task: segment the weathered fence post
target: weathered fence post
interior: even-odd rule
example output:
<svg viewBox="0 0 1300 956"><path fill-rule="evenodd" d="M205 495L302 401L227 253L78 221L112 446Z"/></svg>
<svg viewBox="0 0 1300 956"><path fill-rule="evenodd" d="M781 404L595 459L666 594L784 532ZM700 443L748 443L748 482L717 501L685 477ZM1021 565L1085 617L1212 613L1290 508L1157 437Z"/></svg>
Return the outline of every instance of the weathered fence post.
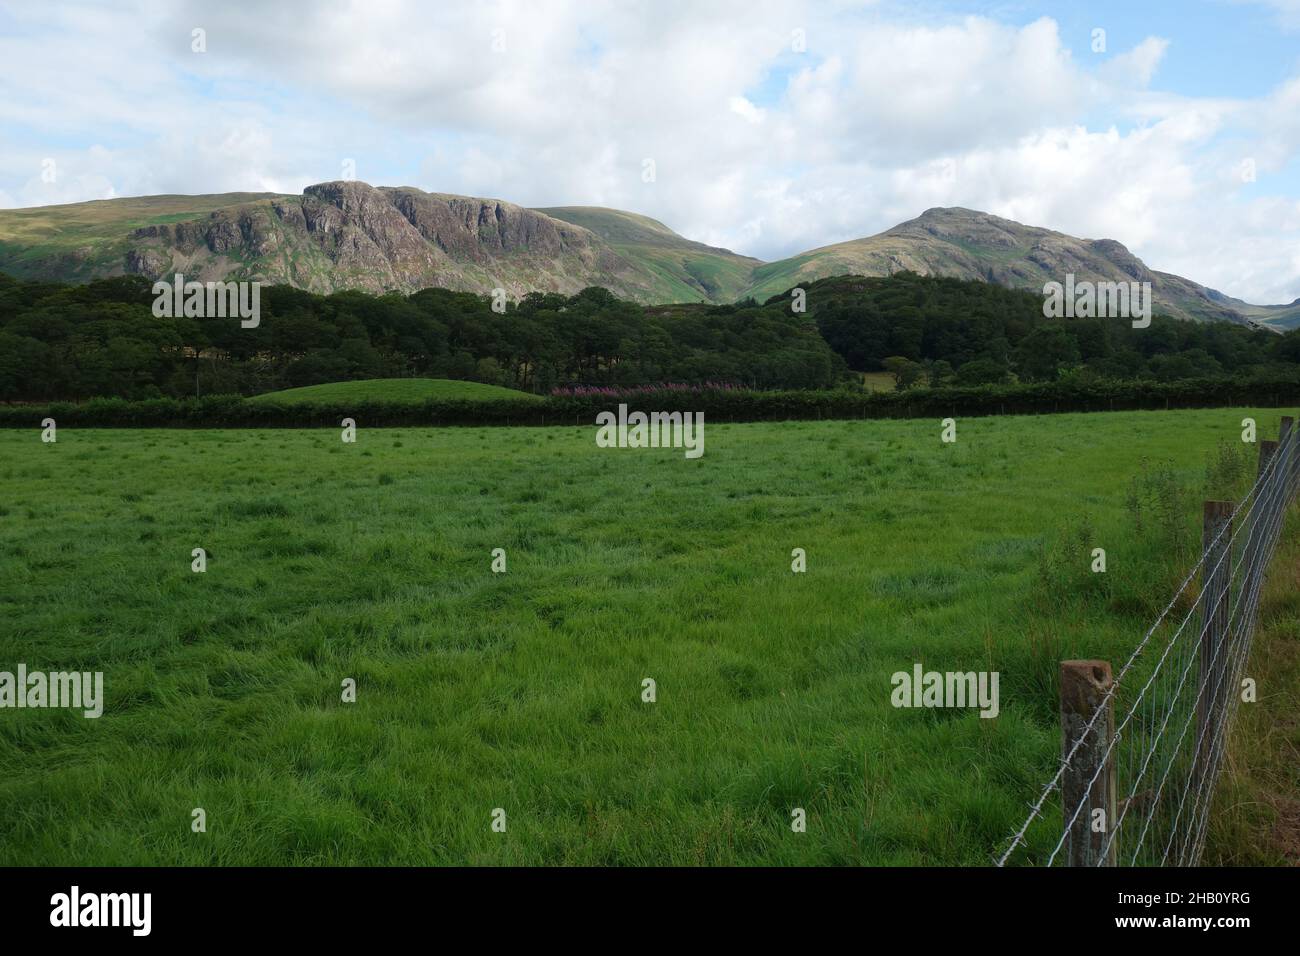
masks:
<svg viewBox="0 0 1300 956"><path fill-rule="evenodd" d="M1255 586L1255 579L1260 569L1260 555L1264 547L1264 522L1269 513L1270 490L1274 486L1260 479L1265 476L1279 445L1274 441L1260 441L1260 468L1254 473L1257 487L1249 508L1242 518L1248 529L1245 539L1245 593L1250 593Z"/></svg>
<svg viewBox="0 0 1300 956"><path fill-rule="evenodd" d="M1221 697L1225 683L1229 634L1232 563L1231 543L1234 506L1232 502L1207 500L1204 504L1202 581L1201 592L1200 680L1197 714L1196 762L1193 779L1198 789L1210 771L1219 722L1223 717Z"/></svg>
<svg viewBox="0 0 1300 956"><path fill-rule="evenodd" d="M1067 828L1065 845L1067 866L1115 865L1116 848L1113 839L1103 860L1102 849L1115 822L1116 798L1115 761L1107 751L1114 734L1114 702L1108 694L1112 686L1111 665L1105 661L1062 661L1060 668L1060 709L1062 733L1062 757L1067 758L1078 741L1078 747L1068 761L1061 784L1064 821ZM1103 710L1089 731L1085 729L1099 710ZM1094 818L1097 810L1103 811L1100 820Z"/></svg>
<svg viewBox="0 0 1300 956"><path fill-rule="evenodd" d="M1259 459L1257 476L1263 474L1277 449L1278 445L1277 441L1265 440L1259 441Z"/></svg>
<svg viewBox="0 0 1300 956"><path fill-rule="evenodd" d="M1267 543L1267 523L1273 507L1276 484L1276 474L1267 481L1260 481L1268 472L1278 448L1278 443L1270 440L1260 440L1257 475L1257 488L1247 512L1242 518L1248 529L1244 561L1245 573L1243 593L1253 595L1257 584L1257 579L1262 573L1263 553Z"/></svg>
<svg viewBox="0 0 1300 956"><path fill-rule="evenodd" d="M1259 456L1257 476L1257 480L1265 474L1269 468L1274 457L1278 450L1278 442L1262 439L1259 443ZM1262 504L1267 488L1261 483L1258 494Z"/></svg>

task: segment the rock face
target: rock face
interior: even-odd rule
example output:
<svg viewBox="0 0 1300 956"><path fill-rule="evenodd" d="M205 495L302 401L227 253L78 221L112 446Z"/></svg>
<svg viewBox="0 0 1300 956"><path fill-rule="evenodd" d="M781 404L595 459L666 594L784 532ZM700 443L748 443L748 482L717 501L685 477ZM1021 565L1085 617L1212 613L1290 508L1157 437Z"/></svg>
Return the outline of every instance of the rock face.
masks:
<svg viewBox="0 0 1300 956"><path fill-rule="evenodd" d="M131 231L122 260L122 270L155 278L179 271L200 280L238 278L287 283L322 292L354 287L370 291L412 291L432 286L486 294L499 287L516 297L537 290L573 293L589 285L604 285L630 298L641 298L643 278L635 267L587 229L501 200L426 193L412 188L377 188L357 181L336 181L309 186L300 197L276 197L218 209L194 220L149 225Z"/></svg>
<svg viewBox="0 0 1300 956"><path fill-rule="evenodd" d="M818 278L849 274L876 276L907 270L1036 290L1071 273L1079 280L1151 282L1157 311L1185 319L1254 322L1280 328L1300 326L1300 305L1254 306L1174 275L1151 270L1118 241L1082 239L963 208L935 208L877 235L812 250L771 264L686 239L651 217L600 207L526 208L500 200L426 192L410 187L376 187L354 180L310 185L301 196L244 193L197 196L152 196L29 209L0 210L0 270L20 277L78 281L126 272L157 278L180 272L197 280L244 279L286 284L325 293L346 289L409 292L432 286L487 295L501 287L514 299L532 291L571 293L596 284L624 298L648 304L737 301L747 296L762 300Z"/></svg>

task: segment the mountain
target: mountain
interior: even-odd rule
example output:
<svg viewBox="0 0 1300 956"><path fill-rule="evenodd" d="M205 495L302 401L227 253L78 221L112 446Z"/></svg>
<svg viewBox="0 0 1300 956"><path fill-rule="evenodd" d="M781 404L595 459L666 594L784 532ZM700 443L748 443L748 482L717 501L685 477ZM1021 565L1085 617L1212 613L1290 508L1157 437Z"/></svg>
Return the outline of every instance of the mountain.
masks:
<svg viewBox="0 0 1300 956"><path fill-rule="evenodd" d="M1230 304L1227 297L1178 276L1151 270L1118 241L1080 239L1047 229L1025 225L982 212L957 207L930 209L920 216L874 236L827 246L757 268L747 293L761 300L817 278L842 274L880 276L907 269L920 274L984 280L1006 286L1041 291L1047 281L1063 282L1066 273L1074 273L1076 281L1150 281L1157 311L1183 319L1245 321L1244 313Z"/></svg>
<svg viewBox="0 0 1300 956"><path fill-rule="evenodd" d="M1257 322L1266 324L1274 328L1287 330L1300 327L1300 297L1288 304L1272 305L1254 305L1210 289L1212 295L1232 309Z"/></svg>
<svg viewBox="0 0 1300 956"><path fill-rule="evenodd" d="M935 208L877 235L827 246L769 263L686 239L655 219L615 209L576 206L530 209L500 200L424 192L410 187L374 187L354 180L309 185L300 196L259 193L144 197L0 211L0 270L20 277L83 281L99 276L135 273L155 278L180 272L194 279L259 279L326 293L345 288L411 291L431 285L484 294L499 286L515 298L531 291L575 292L589 285L602 285L621 297L644 303L729 302L751 296L760 301L816 279L845 274L880 276L899 271L982 280L1036 291L1072 272L1077 281L1151 281L1158 312L1194 321L1224 320L1278 329L1300 326L1300 305L1254 306L1175 275L1153 271L1115 239L1088 240L962 208Z"/></svg>
<svg viewBox="0 0 1300 956"><path fill-rule="evenodd" d="M133 273L154 278L179 272L202 281L231 278L283 283L322 293L347 288L412 291L431 286L484 293L501 286L514 298L535 290L573 293L592 285L603 285L620 296L642 302L731 300L758 261L686 240L654 220L608 209L530 210L504 201L431 193L408 187L375 187L351 180L310 185L301 196L241 193L200 196L161 196L0 211L0 270L21 277L82 281L98 276Z"/></svg>
<svg viewBox="0 0 1300 956"><path fill-rule="evenodd" d="M760 260L685 239L659 221L633 213L608 208L580 207L541 208L535 211L587 229L596 234L624 259L637 263L660 278L662 285L675 292L672 296L656 298L653 303L697 301L730 302L740 298L750 282L754 268L762 264Z"/></svg>

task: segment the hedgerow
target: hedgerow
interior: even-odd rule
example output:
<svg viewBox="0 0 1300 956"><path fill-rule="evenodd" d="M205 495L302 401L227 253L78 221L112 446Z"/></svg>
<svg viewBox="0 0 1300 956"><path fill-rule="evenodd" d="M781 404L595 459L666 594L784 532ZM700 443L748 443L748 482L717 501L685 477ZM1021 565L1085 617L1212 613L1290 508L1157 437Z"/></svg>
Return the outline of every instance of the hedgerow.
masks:
<svg viewBox="0 0 1300 956"><path fill-rule="evenodd" d="M924 389L870 393L853 389L765 391L728 388L690 392L669 389L646 391L617 398L600 395L549 396L543 399L442 400L411 403L374 401L322 404L279 404L263 400L254 403L238 396L130 401L112 398L75 403L0 406L0 428L38 427L48 417L65 426L126 428L145 427L217 428L337 426L344 417L368 427L529 425L536 426L592 424L597 413L625 403L630 410L703 412L707 423L823 419L945 417L1237 406L1276 406L1300 402L1300 370L1295 375L1261 379L1196 379L1172 382L1130 381L1078 381Z"/></svg>

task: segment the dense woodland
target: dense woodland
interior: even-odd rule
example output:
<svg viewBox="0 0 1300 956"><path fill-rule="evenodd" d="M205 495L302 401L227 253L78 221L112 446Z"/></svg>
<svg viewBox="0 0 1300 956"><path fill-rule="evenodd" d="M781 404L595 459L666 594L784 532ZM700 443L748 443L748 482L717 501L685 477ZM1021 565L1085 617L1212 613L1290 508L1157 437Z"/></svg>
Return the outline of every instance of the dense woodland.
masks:
<svg viewBox="0 0 1300 956"><path fill-rule="evenodd" d="M78 400L98 395L135 399L235 393L249 395L289 387L353 379L414 376L474 380L542 393L566 386L721 382L761 389L825 388L858 381L855 372L889 369L900 385L968 385L1084 379L1176 381L1189 378L1263 376L1293 372L1300 359L1300 331L1283 336L1226 324L1194 324L1159 318L1141 331L1118 319L1043 319L1040 296L988 284L902 273L886 278L841 277L809 284L806 313L792 313L790 296L777 296L763 304L644 306L619 300L602 288L589 288L573 296L533 293L497 314L486 296L430 288L411 295L350 292L320 295L280 285L262 289L260 325L246 330L237 319L158 318L153 315L151 282L138 276L120 277L77 286L14 280L0 274L0 401Z"/></svg>
<svg viewBox="0 0 1300 956"><path fill-rule="evenodd" d="M137 277L113 278L79 286L16 282L0 275L0 400L76 399L92 396L148 397L224 393L255 394L276 389L352 379L416 376L475 380L543 393L566 384L727 381L760 387L824 388L844 378L847 369L822 339L810 317L786 315L781 309L658 310L620 301L602 288L589 288L574 296L531 294L498 315L488 297L437 289L380 296L351 291L322 296L284 286L262 288L260 325L245 330L237 319L156 318L150 281Z"/></svg>
<svg viewBox="0 0 1300 956"><path fill-rule="evenodd" d="M1300 360L1300 335L1275 333L1227 323L1195 323L1155 316L1149 328L1135 329L1129 320L1114 318L1044 319L1042 296L982 282L899 273L887 278L844 277L813 285L809 291L810 308L819 299L816 316L821 334L851 368L860 370L889 369L904 384L945 385L979 385L1013 381L1046 382L1064 378L1171 381L1226 376L1287 374Z"/></svg>

